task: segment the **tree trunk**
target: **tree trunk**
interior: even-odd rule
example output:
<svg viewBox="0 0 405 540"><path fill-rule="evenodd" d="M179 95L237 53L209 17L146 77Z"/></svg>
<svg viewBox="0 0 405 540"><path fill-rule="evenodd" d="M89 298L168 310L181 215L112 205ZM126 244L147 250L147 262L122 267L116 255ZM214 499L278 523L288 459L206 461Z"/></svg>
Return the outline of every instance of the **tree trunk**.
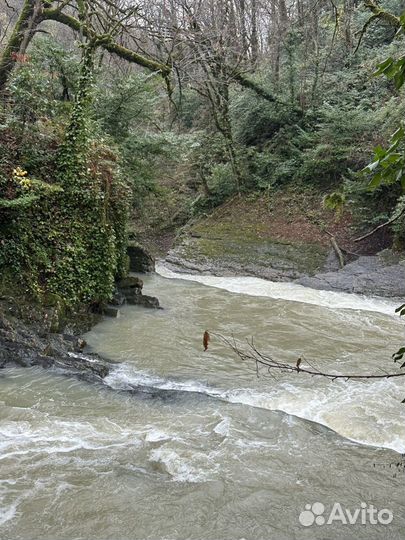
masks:
<svg viewBox="0 0 405 540"><path fill-rule="evenodd" d="M256 0L252 0L251 7L251 59L253 66L257 63L259 51L259 41L257 23L257 9L258 9Z"/></svg>
<svg viewBox="0 0 405 540"><path fill-rule="evenodd" d="M248 46L248 42L246 26L246 5L245 0L239 0L239 7L240 31L242 46L242 48L244 56L248 55L247 54Z"/></svg>
<svg viewBox="0 0 405 540"><path fill-rule="evenodd" d="M350 52L353 47L352 21L354 6L353 0L344 0L344 8L343 6L344 14L344 31L346 46Z"/></svg>
<svg viewBox="0 0 405 540"><path fill-rule="evenodd" d="M41 3L37 0L25 0L22 7L19 17L6 46L0 58L0 93L2 93L9 76L15 65L18 59L18 54L26 51L28 45L32 37L33 32L40 21Z"/></svg>

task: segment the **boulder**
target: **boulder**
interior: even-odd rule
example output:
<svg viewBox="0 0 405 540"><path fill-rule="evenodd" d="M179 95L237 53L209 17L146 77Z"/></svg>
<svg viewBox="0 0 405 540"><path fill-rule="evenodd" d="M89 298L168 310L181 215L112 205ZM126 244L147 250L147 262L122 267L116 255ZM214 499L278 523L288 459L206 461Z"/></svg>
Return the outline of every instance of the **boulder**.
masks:
<svg viewBox="0 0 405 540"><path fill-rule="evenodd" d="M135 242L130 242L127 248L127 252L129 259L129 267L131 272L146 273L150 273L155 271L155 260L153 256L142 246Z"/></svg>
<svg viewBox="0 0 405 540"><path fill-rule="evenodd" d="M143 287L143 282L140 278L133 276L129 276L127 277L122 279L117 283L117 287L118 291L135 290L139 291L140 295Z"/></svg>
<svg viewBox="0 0 405 540"><path fill-rule="evenodd" d="M122 295L124 298L125 302L131 305L138 305L150 308L160 308L159 301L157 298L150 296L142 294L143 282L140 278L133 276L128 276L117 283L117 294Z"/></svg>
<svg viewBox="0 0 405 540"><path fill-rule="evenodd" d="M143 281L137 277L132 276L128 276L117 283L117 294L124 298L124 302L134 303L137 297L142 295Z"/></svg>
<svg viewBox="0 0 405 540"><path fill-rule="evenodd" d="M131 298L127 298L128 305L129 304L134 305L138 305L149 308L157 309L161 309L160 307L159 300L155 297L150 296L146 295L138 295Z"/></svg>
<svg viewBox="0 0 405 540"><path fill-rule="evenodd" d="M110 304L113 306L122 306L126 301L125 295L123 295L120 291L116 290L115 291L112 298L111 297Z"/></svg>
<svg viewBox="0 0 405 540"><path fill-rule="evenodd" d="M403 298L405 295L405 266L399 261L387 259L386 255L381 253L376 256L362 256L350 263L340 270L333 272L319 273L312 277L308 276L297 280L297 283L316 289L341 291L374 296L393 297Z"/></svg>
<svg viewBox="0 0 405 540"><path fill-rule="evenodd" d="M114 306L106 305L108 306L105 306L103 311L106 316L114 318L118 318L120 316L120 312L118 308Z"/></svg>

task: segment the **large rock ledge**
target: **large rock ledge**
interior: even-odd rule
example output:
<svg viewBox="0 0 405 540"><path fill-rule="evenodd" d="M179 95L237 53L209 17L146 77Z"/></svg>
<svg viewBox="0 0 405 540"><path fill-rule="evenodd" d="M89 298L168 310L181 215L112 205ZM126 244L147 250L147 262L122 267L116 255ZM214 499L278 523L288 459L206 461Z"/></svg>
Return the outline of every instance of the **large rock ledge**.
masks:
<svg viewBox="0 0 405 540"><path fill-rule="evenodd" d="M90 382L100 381L108 375L110 363L95 354L85 355L81 352L86 343L82 339L70 334L47 334L43 335L16 318L8 316L0 307L0 368L10 365L16 365L24 367L40 366L44 368L53 368L68 374L81 378Z"/></svg>
<svg viewBox="0 0 405 540"><path fill-rule="evenodd" d="M376 256L364 256L360 257L355 261L348 264L339 271L321 273L311 277L307 276L300 279L296 282L315 289L341 291L351 293L388 297L405 297L405 260L400 260L397 258L389 257L389 251L387 250Z"/></svg>
<svg viewBox="0 0 405 540"><path fill-rule="evenodd" d="M246 250L243 245L236 246L231 257L221 242L217 242L216 250L209 253L201 248L201 239L188 238L175 247L167 256L165 262L170 269L179 273L206 274L221 276L252 276L275 281L292 282L316 289L395 298L405 297L405 254L395 254L390 250L385 250L374 256L361 256L339 270L339 263L334 252L330 250L318 267L314 269L312 253L308 259L308 250L295 245L294 261L284 245L277 244L277 253L268 241L265 251ZM300 264L296 263L301 257Z"/></svg>

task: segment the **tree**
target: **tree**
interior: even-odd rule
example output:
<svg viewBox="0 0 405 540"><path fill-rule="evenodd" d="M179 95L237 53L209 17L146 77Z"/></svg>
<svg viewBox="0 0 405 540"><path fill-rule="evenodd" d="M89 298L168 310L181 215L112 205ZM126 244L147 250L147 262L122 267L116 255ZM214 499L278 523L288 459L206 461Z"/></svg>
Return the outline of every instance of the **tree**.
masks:
<svg viewBox="0 0 405 540"><path fill-rule="evenodd" d="M166 78L170 75L170 67L136 52L122 45L118 42L130 29L137 12L137 7L126 7L126 3L114 2L107 0L92 0L88 1L60 0L53 1L45 0L24 0L17 21L0 57L0 92L2 92L10 74L20 57L24 55L30 42L42 24L47 21L54 21L62 24L79 33L85 37L98 40L98 44L107 51L125 60L159 73ZM83 19L83 8L95 15L91 18Z"/></svg>

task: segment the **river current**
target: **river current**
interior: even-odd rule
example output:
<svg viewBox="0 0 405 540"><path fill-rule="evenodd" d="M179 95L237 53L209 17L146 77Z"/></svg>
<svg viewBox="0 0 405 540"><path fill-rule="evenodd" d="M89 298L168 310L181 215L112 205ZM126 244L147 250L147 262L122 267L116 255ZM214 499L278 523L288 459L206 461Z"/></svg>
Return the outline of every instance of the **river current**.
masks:
<svg viewBox="0 0 405 540"><path fill-rule="evenodd" d="M194 539L198 540L259 539L405 538L405 473L400 466L405 447L405 382L401 378L370 381L333 381L299 374L257 375L254 365L243 361L215 336L204 353L201 339L205 329L234 339L243 346L252 336L258 349L282 361L294 363L301 356L302 366L313 365L328 372L345 373L396 371L390 355L404 342L404 326L394 312L397 303L388 300L314 290L287 283L273 283L254 278L177 275L161 265L156 275L144 277L145 292L159 297L163 310L124 306L118 319L105 319L86 336L89 348L116 362L104 384L94 385L39 369L6 368L0 374L0 538L6 540L27 539ZM391 523L371 523L364 510L371 506L391 512ZM330 511L339 504L344 514L328 523ZM347 523L347 512L360 512L354 524Z"/></svg>

